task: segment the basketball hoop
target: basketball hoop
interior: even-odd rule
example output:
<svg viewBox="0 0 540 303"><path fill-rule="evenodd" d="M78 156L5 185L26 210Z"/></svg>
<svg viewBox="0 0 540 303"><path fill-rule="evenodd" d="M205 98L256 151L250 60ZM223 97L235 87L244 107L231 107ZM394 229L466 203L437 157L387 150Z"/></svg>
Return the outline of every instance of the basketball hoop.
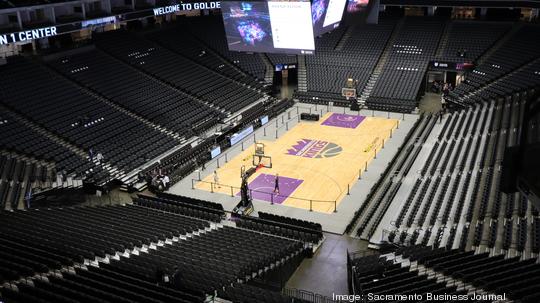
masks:
<svg viewBox="0 0 540 303"><path fill-rule="evenodd" d="M255 152L252 156L252 165L256 167L257 170L264 167L269 168L273 167L272 166L272 161L270 156L266 155L264 150L266 146L262 143L258 142L255 145Z"/></svg>
<svg viewBox="0 0 540 303"><path fill-rule="evenodd" d="M357 94L357 93L356 89L352 88L342 88L342 96L346 98L346 100L349 100L351 98L356 98Z"/></svg>

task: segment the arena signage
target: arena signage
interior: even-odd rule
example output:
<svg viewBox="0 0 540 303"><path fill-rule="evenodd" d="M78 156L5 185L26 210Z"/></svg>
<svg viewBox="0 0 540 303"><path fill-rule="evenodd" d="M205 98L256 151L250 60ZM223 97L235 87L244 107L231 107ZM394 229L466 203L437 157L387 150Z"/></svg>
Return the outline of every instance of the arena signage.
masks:
<svg viewBox="0 0 540 303"><path fill-rule="evenodd" d="M233 134L230 139L231 146L239 142L243 139L249 135L254 132L254 128L252 125L244 129L238 133Z"/></svg>
<svg viewBox="0 0 540 303"><path fill-rule="evenodd" d="M212 149L210 153L211 155L211 159L213 159L219 155L221 154L221 150L220 146L215 147L217 148Z"/></svg>
<svg viewBox="0 0 540 303"><path fill-rule="evenodd" d="M108 24L113 24L117 22L117 17L115 16L109 16L111 17L97 18L99 19L86 20L81 22L81 27L84 28L91 26L94 26Z"/></svg>
<svg viewBox="0 0 540 303"><path fill-rule="evenodd" d="M433 61L431 62L430 63L430 68L432 69L453 70L466 70L470 69L474 67L472 63L466 62L462 63L448 62L437 61Z"/></svg>
<svg viewBox="0 0 540 303"><path fill-rule="evenodd" d="M2 45L19 42L25 42L37 39L55 36L58 34L56 25L51 27L48 27L30 30L23 31L15 33L7 34L0 34L0 45Z"/></svg>
<svg viewBox="0 0 540 303"><path fill-rule="evenodd" d="M186 11L204 9L220 9L220 1L215 1L213 2L204 2L188 3L184 3L161 7L153 9L154 15L157 16L161 15L174 13L182 11Z"/></svg>
<svg viewBox="0 0 540 303"><path fill-rule="evenodd" d="M301 139L286 152L287 155L298 156L308 158L328 158L333 157L339 155L343 151L342 147L334 143L322 140L305 139Z"/></svg>

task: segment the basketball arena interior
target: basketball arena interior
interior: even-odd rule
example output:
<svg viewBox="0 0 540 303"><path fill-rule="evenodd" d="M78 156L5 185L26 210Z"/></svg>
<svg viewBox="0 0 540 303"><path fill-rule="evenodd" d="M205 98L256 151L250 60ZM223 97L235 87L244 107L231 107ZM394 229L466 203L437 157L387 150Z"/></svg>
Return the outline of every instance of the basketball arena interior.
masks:
<svg viewBox="0 0 540 303"><path fill-rule="evenodd" d="M340 302L475 302L540 303L540 0L236 0L232 1L178 0L0 0L0 303L147 302L329 303Z"/></svg>

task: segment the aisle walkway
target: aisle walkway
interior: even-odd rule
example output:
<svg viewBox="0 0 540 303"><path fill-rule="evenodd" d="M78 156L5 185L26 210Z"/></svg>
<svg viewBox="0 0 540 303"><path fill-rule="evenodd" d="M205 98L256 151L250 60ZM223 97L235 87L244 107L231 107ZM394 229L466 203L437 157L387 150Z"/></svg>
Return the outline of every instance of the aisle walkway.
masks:
<svg viewBox="0 0 540 303"><path fill-rule="evenodd" d="M304 260L289 280L285 287L294 288L310 291L331 298L333 294L348 294L347 283L347 263L346 259L347 249L351 252L362 251L367 250L368 241L352 238L346 235L338 235L325 233L325 241L315 254L313 258Z"/></svg>

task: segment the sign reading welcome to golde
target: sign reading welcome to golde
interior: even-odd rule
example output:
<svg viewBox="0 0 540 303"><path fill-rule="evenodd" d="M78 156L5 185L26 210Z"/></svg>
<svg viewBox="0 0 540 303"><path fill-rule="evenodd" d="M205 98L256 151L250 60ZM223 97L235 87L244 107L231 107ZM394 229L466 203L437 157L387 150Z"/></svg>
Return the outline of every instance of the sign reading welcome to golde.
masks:
<svg viewBox="0 0 540 303"><path fill-rule="evenodd" d="M204 9L220 9L220 1L215 1L213 2L204 2L188 3L184 3L167 6L157 8L153 9L155 16L174 13L182 11L186 11Z"/></svg>

